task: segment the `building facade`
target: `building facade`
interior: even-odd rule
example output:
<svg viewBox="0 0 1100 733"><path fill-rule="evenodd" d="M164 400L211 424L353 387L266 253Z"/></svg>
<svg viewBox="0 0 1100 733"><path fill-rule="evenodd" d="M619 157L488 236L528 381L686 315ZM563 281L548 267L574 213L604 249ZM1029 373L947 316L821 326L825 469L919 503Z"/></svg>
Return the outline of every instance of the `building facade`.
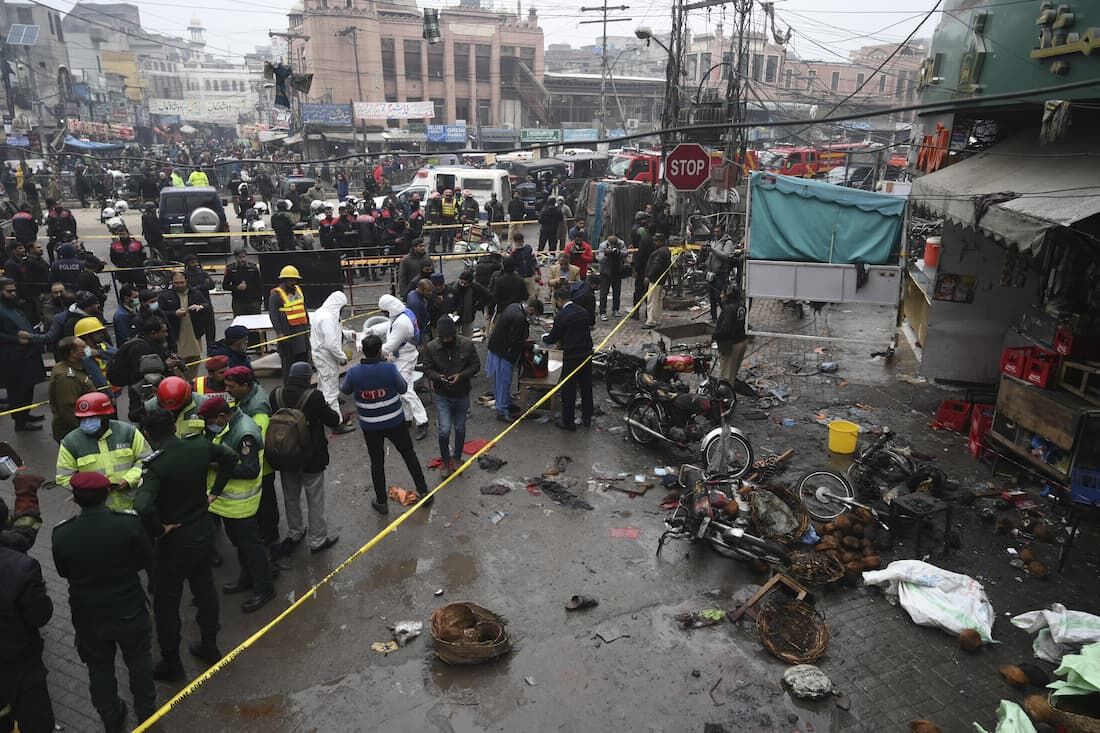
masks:
<svg viewBox="0 0 1100 733"><path fill-rule="evenodd" d="M5 42L4 55L11 70L9 81L11 96L7 99L4 114L12 116L13 132L28 133L35 129L52 130L57 128L58 119L63 116L67 93L63 94L58 74L70 68L70 61L60 14L43 6L25 3L6 2L1 5L0 24L4 39L8 39L11 26L15 24L38 27L33 43L23 45L16 43Z"/></svg>

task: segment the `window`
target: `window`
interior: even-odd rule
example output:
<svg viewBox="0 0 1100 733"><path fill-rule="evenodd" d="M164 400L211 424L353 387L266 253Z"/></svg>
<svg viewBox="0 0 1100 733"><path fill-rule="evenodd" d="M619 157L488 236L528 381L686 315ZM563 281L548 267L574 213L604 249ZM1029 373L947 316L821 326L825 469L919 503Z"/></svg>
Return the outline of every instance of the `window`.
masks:
<svg viewBox="0 0 1100 733"><path fill-rule="evenodd" d="M395 41L391 38L382 38L380 42L381 48L382 75L384 79L396 79L395 47Z"/></svg>
<svg viewBox="0 0 1100 733"><path fill-rule="evenodd" d="M456 79L465 81L469 76L470 71L469 62L469 58L470 44L462 43L454 43L454 71Z"/></svg>
<svg viewBox="0 0 1100 733"><path fill-rule="evenodd" d="M210 91L211 89L210 84L210 80L205 78L204 83L204 90L206 91Z"/></svg>
<svg viewBox="0 0 1100 733"><path fill-rule="evenodd" d="M33 25L35 24L33 16L32 8L28 6L17 6L16 8L18 23L22 24Z"/></svg>
<svg viewBox="0 0 1100 733"><path fill-rule="evenodd" d="M755 81L760 81L762 73L764 61L764 57L763 54L752 54L751 78Z"/></svg>
<svg viewBox="0 0 1100 733"><path fill-rule="evenodd" d="M53 15L49 13L47 13L49 29L51 34L56 36L56 31L55 31Z"/></svg>
<svg viewBox="0 0 1100 733"><path fill-rule="evenodd" d="M816 71L812 69L808 71L806 86L806 90L809 91L813 89L814 84L816 80Z"/></svg>
<svg viewBox="0 0 1100 733"><path fill-rule="evenodd" d="M55 19L56 32L58 40L63 43L65 42L61 20L58 15Z"/></svg>
<svg viewBox="0 0 1100 733"><path fill-rule="evenodd" d="M777 81L779 60L778 56L769 55L766 61L764 82L773 84Z"/></svg>
<svg viewBox="0 0 1100 733"><path fill-rule="evenodd" d="M886 79L885 75L880 74L879 78L878 89L879 93L885 93Z"/></svg>
<svg viewBox="0 0 1100 733"><path fill-rule="evenodd" d="M784 88L789 89L792 87L794 72L792 69L786 69L784 76Z"/></svg>
<svg viewBox="0 0 1100 733"><path fill-rule="evenodd" d="M433 122L438 123L445 121L446 117L446 101L442 98L431 98L434 109L434 113Z"/></svg>
<svg viewBox="0 0 1100 733"><path fill-rule="evenodd" d="M732 59L732 55L729 51L722 54L721 80L728 80L731 72Z"/></svg>
<svg viewBox="0 0 1100 733"><path fill-rule="evenodd" d="M480 125L487 126L491 124L490 114L491 110L491 105L489 100L479 100L477 106L477 120Z"/></svg>
<svg viewBox="0 0 1100 733"><path fill-rule="evenodd" d="M831 75L830 90L834 91L838 90L839 86L840 78L840 71L834 71Z"/></svg>
<svg viewBox="0 0 1100 733"><path fill-rule="evenodd" d="M229 82L228 80L223 80L221 83L221 91L226 92L230 91Z"/></svg>
<svg viewBox="0 0 1100 733"><path fill-rule="evenodd" d="M520 57L524 64L528 66L528 68L533 70L534 66L536 51L534 47L520 47Z"/></svg>
<svg viewBox="0 0 1100 733"><path fill-rule="evenodd" d="M699 72L701 76L707 73L711 68L712 64L712 53L704 53L700 55L699 66Z"/></svg>
<svg viewBox="0 0 1100 733"><path fill-rule="evenodd" d="M442 80L444 77L444 43L429 44L427 49L428 79Z"/></svg>
<svg viewBox="0 0 1100 733"><path fill-rule="evenodd" d="M475 76L477 80L486 82L490 80L491 72L491 45L477 44L475 48Z"/></svg>
<svg viewBox="0 0 1100 733"><path fill-rule="evenodd" d="M456 122L459 120L470 121L470 100L467 98L456 98Z"/></svg>
<svg viewBox="0 0 1100 733"><path fill-rule="evenodd" d="M865 74L858 72L856 80L856 89L862 87L865 81Z"/></svg>
<svg viewBox="0 0 1100 733"><path fill-rule="evenodd" d="M698 61L698 57L694 55L687 58L687 71L686 78L697 82L699 73Z"/></svg>
<svg viewBox="0 0 1100 733"><path fill-rule="evenodd" d="M417 40L404 40L404 52L405 78L408 80L420 81L422 76L421 53L421 43Z"/></svg>

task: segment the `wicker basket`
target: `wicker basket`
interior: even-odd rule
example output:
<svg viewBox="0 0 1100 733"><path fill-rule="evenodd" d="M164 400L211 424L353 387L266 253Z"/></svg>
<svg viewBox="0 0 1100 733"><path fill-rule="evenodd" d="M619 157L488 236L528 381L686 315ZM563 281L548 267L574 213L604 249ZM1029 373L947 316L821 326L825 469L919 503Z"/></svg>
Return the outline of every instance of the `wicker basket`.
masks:
<svg viewBox="0 0 1100 733"><path fill-rule="evenodd" d="M825 552L818 552L811 550L796 550L789 553L790 563L788 574L805 584L814 585L822 585L838 581L844 576L845 567L835 555Z"/></svg>
<svg viewBox="0 0 1100 733"><path fill-rule="evenodd" d="M1075 713L1068 712L1057 707L1055 699L1051 697L1047 697L1053 711L1055 722L1067 729L1071 733L1100 733L1100 719Z"/></svg>
<svg viewBox="0 0 1100 733"><path fill-rule="evenodd" d="M810 518L804 506L795 493L785 487L776 485L760 485L755 488L756 492L763 491L769 492L780 499L792 512L797 527L792 531L777 534L771 530L767 522L762 521L758 514L757 503L752 501L751 496L749 500L754 528L758 534L772 540L786 544L796 542L803 537L810 526Z"/></svg>
<svg viewBox="0 0 1100 733"><path fill-rule="evenodd" d="M472 603L462 602L449 604L434 611L430 620L430 628L437 656L445 662L452 664L475 664L493 660L511 651L512 644L503 619L492 612Z"/></svg>
<svg viewBox="0 0 1100 733"><path fill-rule="evenodd" d="M816 609L803 601L780 596L770 599L756 619L763 646L775 656L791 664L812 664L824 654L828 645L829 631L822 617Z"/></svg>

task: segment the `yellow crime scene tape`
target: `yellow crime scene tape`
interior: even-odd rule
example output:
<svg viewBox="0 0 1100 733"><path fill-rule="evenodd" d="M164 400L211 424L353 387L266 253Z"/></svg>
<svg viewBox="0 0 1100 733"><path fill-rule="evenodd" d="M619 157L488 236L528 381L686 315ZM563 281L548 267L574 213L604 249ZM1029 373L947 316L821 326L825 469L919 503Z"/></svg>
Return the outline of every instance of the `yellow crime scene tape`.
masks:
<svg viewBox="0 0 1100 733"><path fill-rule="evenodd" d="M260 236L269 237L275 237L275 230L262 230L260 231L235 231L200 233L166 233L161 235L165 239L185 239L194 238L209 239L229 236L234 237L238 236L243 238ZM429 231L449 229L459 229L471 226L482 227L493 227L506 228L514 225L539 224L538 220L523 220L521 221L488 222L445 224L425 224L420 231ZM118 237L111 234L95 234L80 237L81 240L102 239L113 240ZM320 230L309 229L311 230L294 230L293 235L319 235Z"/></svg>
<svg viewBox="0 0 1100 733"><path fill-rule="evenodd" d="M318 590L332 582L335 577L381 542L385 537L393 533L432 497L466 470L504 438L520 423L554 396L563 385L589 364L594 354L590 355L519 416L502 430L485 445L462 463L450 476L446 477L407 511L389 524L332 570L323 578L303 593L289 606L226 654L216 663L181 689L149 718L141 723L134 729L134 733L141 733L148 730L187 698L280 623L304 605L307 601L316 597ZM644 298L639 300L598 344L593 351L602 350L660 285L673 266L672 263L646 291Z"/></svg>

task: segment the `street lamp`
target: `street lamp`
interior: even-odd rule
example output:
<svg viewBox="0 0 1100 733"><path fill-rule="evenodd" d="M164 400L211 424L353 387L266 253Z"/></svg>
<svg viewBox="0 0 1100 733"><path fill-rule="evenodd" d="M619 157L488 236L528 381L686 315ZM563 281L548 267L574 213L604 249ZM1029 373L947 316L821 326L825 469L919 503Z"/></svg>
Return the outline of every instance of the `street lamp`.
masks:
<svg viewBox="0 0 1100 733"><path fill-rule="evenodd" d="M655 42L670 55L672 54L671 50L653 34L652 30L646 26L640 26L635 29L635 36L639 39L645 41L647 48L650 44L650 42Z"/></svg>

